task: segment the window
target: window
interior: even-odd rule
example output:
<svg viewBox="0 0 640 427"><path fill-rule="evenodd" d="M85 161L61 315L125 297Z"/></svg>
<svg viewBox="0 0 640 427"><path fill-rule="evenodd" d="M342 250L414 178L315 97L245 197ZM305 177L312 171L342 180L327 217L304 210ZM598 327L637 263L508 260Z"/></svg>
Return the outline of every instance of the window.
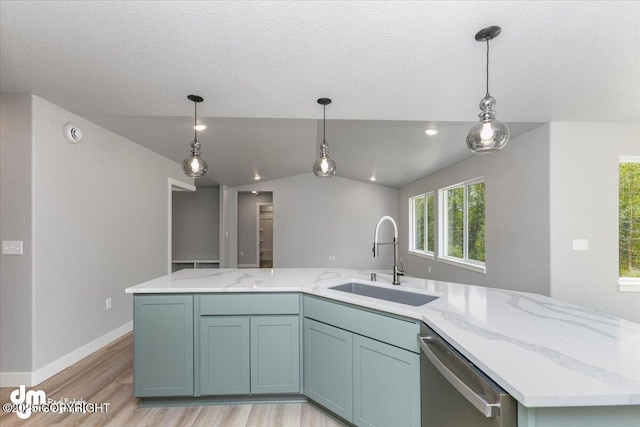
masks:
<svg viewBox="0 0 640 427"><path fill-rule="evenodd" d="M435 229L434 200L433 193L429 193L414 197L409 200L410 204L409 208L410 216L410 226L409 251L418 254L433 257L435 244Z"/></svg>
<svg viewBox="0 0 640 427"><path fill-rule="evenodd" d="M640 290L640 157L621 157L619 165L619 214L619 284L621 290Z"/></svg>
<svg viewBox="0 0 640 427"><path fill-rule="evenodd" d="M479 178L439 190L440 210L440 221L439 260L451 263L480 272L485 272L485 185L483 179Z"/></svg>

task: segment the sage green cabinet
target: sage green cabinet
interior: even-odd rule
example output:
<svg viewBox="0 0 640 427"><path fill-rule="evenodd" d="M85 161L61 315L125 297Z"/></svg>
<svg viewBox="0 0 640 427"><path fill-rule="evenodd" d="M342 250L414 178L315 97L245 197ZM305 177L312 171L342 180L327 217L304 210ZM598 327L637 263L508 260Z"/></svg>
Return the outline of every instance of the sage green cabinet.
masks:
<svg viewBox="0 0 640 427"><path fill-rule="evenodd" d="M280 393L300 393L300 339L299 316L289 316L263 316L250 318L251 346L251 394Z"/></svg>
<svg viewBox="0 0 640 427"><path fill-rule="evenodd" d="M202 317L200 321L200 395L225 395L250 394L250 363L249 359L250 345L250 323L248 317Z"/></svg>
<svg viewBox="0 0 640 427"><path fill-rule="evenodd" d="M420 358L416 343L419 323L312 297L304 297L304 372L305 394L318 403L356 426L379 427L420 427L421 420L420 397Z"/></svg>
<svg viewBox="0 0 640 427"><path fill-rule="evenodd" d="M353 421L353 392L352 369L353 333L341 329L305 318L304 323L304 389L305 395L341 417L349 421Z"/></svg>
<svg viewBox="0 0 640 427"><path fill-rule="evenodd" d="M353 356L354 424L359 426L384 427L420 426L421 421L420 402L420 356L416 354L387 344L354 334L353 339Z"/></svg>
<svg viewBox="0 0 640 427"><path fill-rule="evenodd" d="M216 294L197 296L197 302L200 332L199 371L199 395L291 394L300 392L301 385L300 370L300 296L296 294Z"/></svg>
<svg viewBox="0 0 640 427"><path fill-rule="evenodd" d="M276 394L300 392L300 365L299 320L298 316L260 316L256 317L224 316L207 316L200 319L200 395Z"/></svg>
<svg viewBox="0 0 640 427"><path fill-rule="evenodd" d="M638 427L640 424L640 405L598 406L568 407L552 407L530 408L524 406L518 402L518 427L627 427Z"/></svg>
<svg viewBox="0 0 640 427"><path fill-rule="evenodd" d="M134 396L139 397L162 396L192 396L194 392L193 339L193 297L189 295L134 295Z"/></svg>

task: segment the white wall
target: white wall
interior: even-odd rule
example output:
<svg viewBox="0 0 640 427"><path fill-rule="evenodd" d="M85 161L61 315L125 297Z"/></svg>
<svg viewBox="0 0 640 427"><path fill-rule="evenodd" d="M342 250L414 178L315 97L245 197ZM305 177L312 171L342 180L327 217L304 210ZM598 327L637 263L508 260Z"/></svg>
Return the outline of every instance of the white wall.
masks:
<svg viewBox="0 0 640 427"><path fill-rule="evenodd" d="M193 192L177 191L172 193L172 258L178 260L219 260L219 218L220 214L219 189L215 187L199 187Z"/></svg>
<svg viewBox="0 0 640 427"><path fill-rule="evenodd" d="M620 155L640 155L640 124L620 123L551 123L550 165L551 241L551 296L591 308L600 309L616 316L640 322L640 293L622 293L617 290L618 270L618 165ZM572 239L589 239L589 251L572 251Z"/></svg>
<svg viewBox="0 0 640 427"><path fill-rule="evenodd" d="M32 309L31 305L32 293L31 283L32 243L32 203L31 196L32 174L31 127L31 97L27 95L1 95L0 100L0 240L23 240L23 256L0 255L0 373L11 372L30 372L32 367Z"/></svg>
<svg viewBox="0 0 640 427"><path fill-rule="evenodd" d="M401 189L399 198L401 223L401 236L405 239L401 246L405 269L412 276L469 284L532 292L548 295L550 291L549 264L549 126L542 126L513 139L499 152L474 156L406 186ZM438 210L438 190L445 187L478 177L484 177L486 189L486 237L486 274L428 259L408 253L409 219L408 199L430 191L434 192L436 219ZM436 243L439 237L436 225Z"/></svg>
<svg viewBox="0 0 640 427"><path fill-rule="evenodd" d="M32 208L33 252L31 289L32 295L32 334L30 368L34 384L74 362L108 338L127 330L132 319L132 297L124 293L125 288L167 273L166 256L168 244L168 177L191 183L182 173L179 165L40 98L33 96L31 121L32 179ZM73 122L83 130L84 140L78 145L67 143L62 130L66 122ZM3 334L0 348L12 347L11 336ZM24 331L24 324L9 324L2 327ZM105 298L112 298L112 310L105 310ZM6 202L11 203L21 196L13 195ZM10 285L3 281L2 289Z"/></svg>
<svg viewBox="0 0 640 427"><path fill-rule="evenodd" d="M371 251L375 226L380 217L388 214L397 220L398 193L395 189L361 182L339 177L324 179L317 178L310 173L234 188L238 191L256 190L273 192L274 217L274 267L323 267L369 269L390 269L393 264L391 246L382 247L379 258L373 259ZM388 230L384 230L385 239L389 237ZM329 261L329 256L335 256L335 261Z"/></svg>

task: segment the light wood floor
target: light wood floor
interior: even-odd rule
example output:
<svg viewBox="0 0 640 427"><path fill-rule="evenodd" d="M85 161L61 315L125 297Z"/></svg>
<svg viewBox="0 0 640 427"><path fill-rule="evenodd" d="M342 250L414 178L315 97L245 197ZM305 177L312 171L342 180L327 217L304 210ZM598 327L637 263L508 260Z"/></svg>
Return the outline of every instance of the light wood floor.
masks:
<svg viewBox="0 0 640 427"><path fill-rule="evenodd" d="M29 387L28 390L43 390L48 397L56 401L66 398L80 399L97 404L105 402L111 403L106 413L83 414L77 413L34 413L26 420L19 419L15 413L0 412L0 423L1 427L46 426L173 426L179 427L202 426L225 427L337 427L345 426L310 403L224 405L196 406L161 408L139 408L133 394L133 343L132 334L128 334L115 342L82 360L35 387ZM0 403L10 402L9 395L15 388L0 388Z"/></svg>

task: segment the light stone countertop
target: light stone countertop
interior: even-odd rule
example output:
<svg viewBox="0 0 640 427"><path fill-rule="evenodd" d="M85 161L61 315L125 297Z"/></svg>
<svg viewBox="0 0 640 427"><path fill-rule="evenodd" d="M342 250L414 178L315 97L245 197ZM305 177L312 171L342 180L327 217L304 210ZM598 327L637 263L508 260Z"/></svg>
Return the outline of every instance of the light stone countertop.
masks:
<svg viewBox="0 0 640 427"><path fill-rule="evenodd" d="M126 289L127 293L139 294L249 292L301 292L424 321L480 369L526 407L546 407L640 405L640 325L596 311L535 294L422 279L402 277L400 286L390 285L390 275L378 274L377 286L431 294L441 297L426 305L415 307L327 289L331 286L352 281L370 283L370 271L312 268L278 268L268 269L185 269Z"/></svg>

